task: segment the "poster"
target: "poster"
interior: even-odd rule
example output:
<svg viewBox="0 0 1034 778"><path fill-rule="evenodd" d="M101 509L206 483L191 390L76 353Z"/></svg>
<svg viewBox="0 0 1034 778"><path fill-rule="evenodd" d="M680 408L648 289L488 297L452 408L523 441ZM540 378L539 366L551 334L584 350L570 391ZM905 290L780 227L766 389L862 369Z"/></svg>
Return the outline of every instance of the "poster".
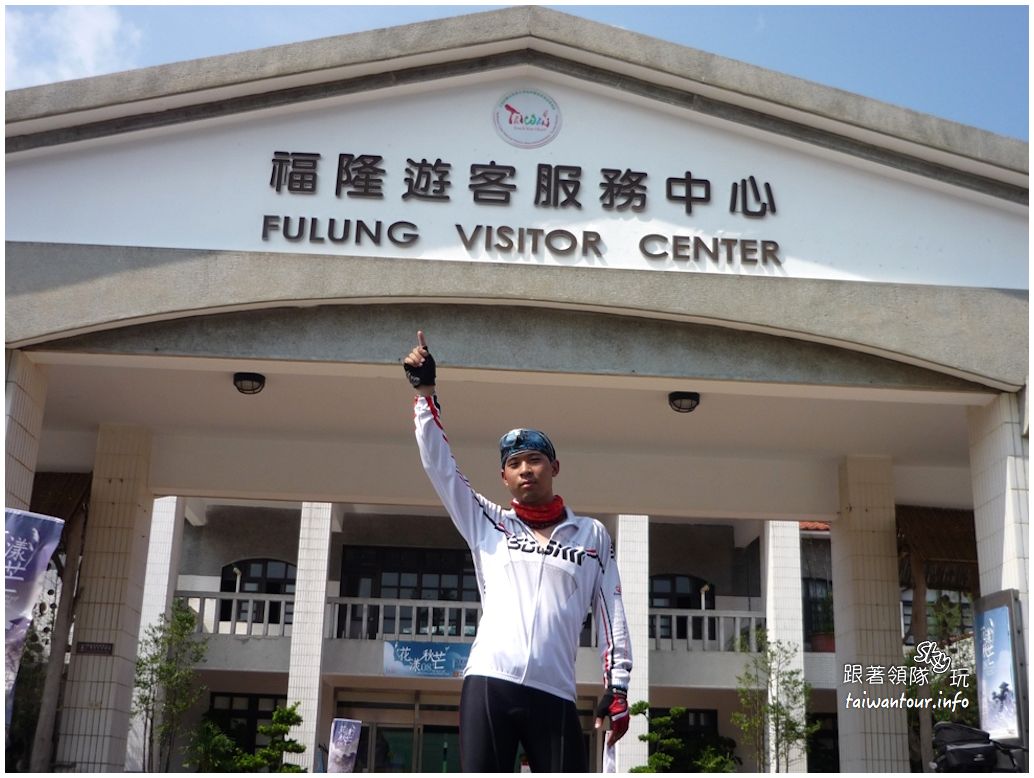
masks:
<svg viewBox="0 0 1034 778"><path fill-rule="evenodd" d="M342 718L336 718L332 721L328 759L327 772L342 773L349 773L354 772L360 740L362 721Z"/></svg>
<svg viewBox="0 0 1034 778"><path fill-rule="evenodd" d="M1015 654L1019 647L1014 638L1014 614L1011 601L1003 601L1002 597L981 598L975 611L976 667L980 728L988 732L994 740L1016 741L1023 738L1020 704L1017 699L1023 696L1024 690L1017 676L1017 658Z"/></svg>
<svg viewBox="0 0 1034 778"><path fill-rule="evenodd" d="M470 644L408 641L384 641L384 674L389 675L448 678L461 677L469 657Z"/></svg>
<svg viewBox="0 0 1034 778"><path fill-rule="evenodd" d="M14 688L25 640L49 561L59 542L64 523L61 519L14 509L5 509L5 634L6 678L5 689L6 705L5 722L10 725Z"/></svg>

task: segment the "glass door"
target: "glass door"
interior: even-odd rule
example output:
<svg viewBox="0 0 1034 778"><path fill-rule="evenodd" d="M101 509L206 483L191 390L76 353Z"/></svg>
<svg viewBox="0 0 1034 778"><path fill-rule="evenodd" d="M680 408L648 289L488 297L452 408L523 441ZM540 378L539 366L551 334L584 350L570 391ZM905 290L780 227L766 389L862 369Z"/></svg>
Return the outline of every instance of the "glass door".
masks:
<svg viewBox="0 0 1034 778"><path fill-rule="evenodd" d="M373 772L414 772L413 755L413 729L409 727L394 727L377 725L374 734L373 752L374 762Z"/></svg>
<svg viewBox="0 0 1034 778"><path fill-rule="evenodd" d="M419 770L424 773L460 772L459 736L457 727L429 725L425 725L422 729L421 747L420 752L421 760Z"/></svg>

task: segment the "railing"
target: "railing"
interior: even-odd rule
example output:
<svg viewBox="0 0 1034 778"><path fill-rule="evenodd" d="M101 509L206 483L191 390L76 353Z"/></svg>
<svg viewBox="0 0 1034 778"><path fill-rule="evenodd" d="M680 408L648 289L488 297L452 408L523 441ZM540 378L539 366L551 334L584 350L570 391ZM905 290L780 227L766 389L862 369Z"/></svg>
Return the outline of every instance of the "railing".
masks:
<svg viewBox="0 0 1034 778"><path fill-rule="evenodd" d="M674 651L678 650L730 652L756 652L758 648L758 631L764 627L765 619L762 614L749 611L715 610L693 611L670 609L650 609L648 618L650 646L656 650Z"/></svg>
<svg viewBox="0 0 1034 778"><path fill-rule="evenodd" d="M476 636L482 611L480 602L412 600L390 600L374 598L327 597L323 637L331 639L360 640L394 640L403 639L448 642L471 642ZM671 609L650 609L648 618L650 647L655 650L670 651L755 652L758 645L758 631L764 627L765 617L757 612L725 610L692 611ZM175 596L183 598L198 615L198 632L255 637L291 636L295 595L178 591ZM595 628L588 620L582 629L581 646L596 645Z"/></svg>
<svg viewBox="0 0 1034 778"><path fill-rule="evenodd" d="M197 633L239 635L254 637L278 637L291 635L293 621L294 595L246 593L177 591L175 596L184 599L188 605L197 615Z"/></svg>
<svg viewBox="0 0 1034 778"><path fill-rule="evenodd" d="M324 636L330 638L381 640L415 638L440 641L469 642L476 636L481 614L481 602L412 600L391 600L367 598L329 597L327 603Z"/></svg>

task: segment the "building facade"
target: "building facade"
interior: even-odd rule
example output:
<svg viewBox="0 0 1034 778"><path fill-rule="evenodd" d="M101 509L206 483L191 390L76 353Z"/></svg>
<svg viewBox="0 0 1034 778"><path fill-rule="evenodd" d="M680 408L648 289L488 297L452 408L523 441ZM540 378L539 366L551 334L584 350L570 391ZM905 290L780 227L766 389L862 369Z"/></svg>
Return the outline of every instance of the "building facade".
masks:
<svg viewBox="0 0 1034 778"><path fill-rule="evenodd" d="M422 328L438 361L445 424L461 467L480 491L501 498L494 447L500 432L522 424L549 430L564 466L556 487L579 513L600 517L615 539L636 657L630 696L660 708L687 706L695 730L734 738L735 682L759 630L800 647L796 660L815 687L809 709L825 723L843 771L905 771L909 767L904 711L844 707L852 688L842 667L901 664L902 626L896 519L902 505L973 512L981 594L1015 589L1027 609L1028 435L1027 144L537 7L505 10L7 92L7 505L29 507L34 477L48 472L92 474L74 637L55 736L54 770L113 771L136 766L129 707L138 636L179 595L192 605L209 640L203 712L250 734L278 703L300 701L302 764L315 767L335 716L364 721L363 763L371 770L455 770L459 680L441 668L475 636L479 612L468 556L420 469L401 360ZM587 628L578 662L579 704L594 765L600 751L589 713L600 690L599 658ZM835 609L835 651L819 645L816 600L824 582ZM617 754L621 770L647 760L639 718ZM814 571L811 544L828 538L829 577ZM698 394L692 413L675 413L671 392ZM246 393L245 373L261 375L262 391ZM111 646L106 653L78 651L79 644Z"/></svg>

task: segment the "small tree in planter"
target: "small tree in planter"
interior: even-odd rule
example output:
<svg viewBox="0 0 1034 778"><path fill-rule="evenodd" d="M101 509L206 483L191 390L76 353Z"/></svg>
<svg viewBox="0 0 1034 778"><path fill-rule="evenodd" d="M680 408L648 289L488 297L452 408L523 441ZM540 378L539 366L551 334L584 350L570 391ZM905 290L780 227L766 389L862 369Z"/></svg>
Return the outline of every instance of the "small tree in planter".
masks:
<svg viewBox="0 0 1034 778"><path fill-rule="evenodd" d="M149 626L139 646L134 683L133 713L142 717L144 728L144 771L169 772L176 743L182 732L184 715L202 695L204 688L197 680L196 666L203 661L207 650L207 641L195 637L196 615L182 599L175 599L168 617L163 614L156 623Z"/></svg>
<svg viewBox="0 0 1034 778"><path fill-rule="evenodd" d="M640 735L639 739L649 744L650 748L647 765L633 767L628 772L734 772L739 761L734 755L736 744L732 739L720 736L687 738L680 732L686 730L685 718L688 712L684 707L672 707L666 715L649 716L649 702L639 701L630 707L630 715L643 715L650 721L648 734Z"/></svg>
<svg viewBox="0 0 1034 778"><path fill-rule="evenodd" d="M270 737L268 745L257 749L254 755L240 754L235 760L235 766L239 771L248 772L266 771L271 772L304 772L302 767L284 762L284 754L289 753L303 753L307 748L296 740L286 737L292 727L302 723L302 717L296 712L301 702L297 702L287 708L277 708L273 711L272 722L258 726L259 733Z"/></svg>
<svg viewBox="0 0 1034 778"><path fill-rule="evenodd" d="M303 719L296 711L301 703L297 702L288 708L277 708L273 711L271 723L258 725L258 732L270 739L267 745L257 748L253 754L244 752L234 739L222 730L216 722L208 718L204 719L194 731L188 749L189 762L185 766L195 768L199 772L304 772L302 767L284 762L284 754L289 753L303 753L307 747L287 736L291 728L301 723Z"/></svg>
<svg viewBox="0 0 1034 778"><path fill-rule="evenodd" d="M197 772L209 773L216 772L235 772L236 761L243 753L234 740L228 735L211 719L205 718L193 731L187 747L188 761L184 762L184 767L195 768Z"/></svg>
<svg viewBox="0 0 1034 778"><path fill-rule="evenodd" d="M744 672L737 677L738 685L737 690L742 710L732 714L731 721L744 733L755 756L758 772L769 772L774 758L775 772L787 772L793 749L801 747L807 750L808 737L819 728L819 724L808 724L806 718L806 705L810 692L810 686L804 679L802 670L792 667L797 651L796 646L779 641L769 641L764 631L758 631L758 652L752 655Z"/></svg>

